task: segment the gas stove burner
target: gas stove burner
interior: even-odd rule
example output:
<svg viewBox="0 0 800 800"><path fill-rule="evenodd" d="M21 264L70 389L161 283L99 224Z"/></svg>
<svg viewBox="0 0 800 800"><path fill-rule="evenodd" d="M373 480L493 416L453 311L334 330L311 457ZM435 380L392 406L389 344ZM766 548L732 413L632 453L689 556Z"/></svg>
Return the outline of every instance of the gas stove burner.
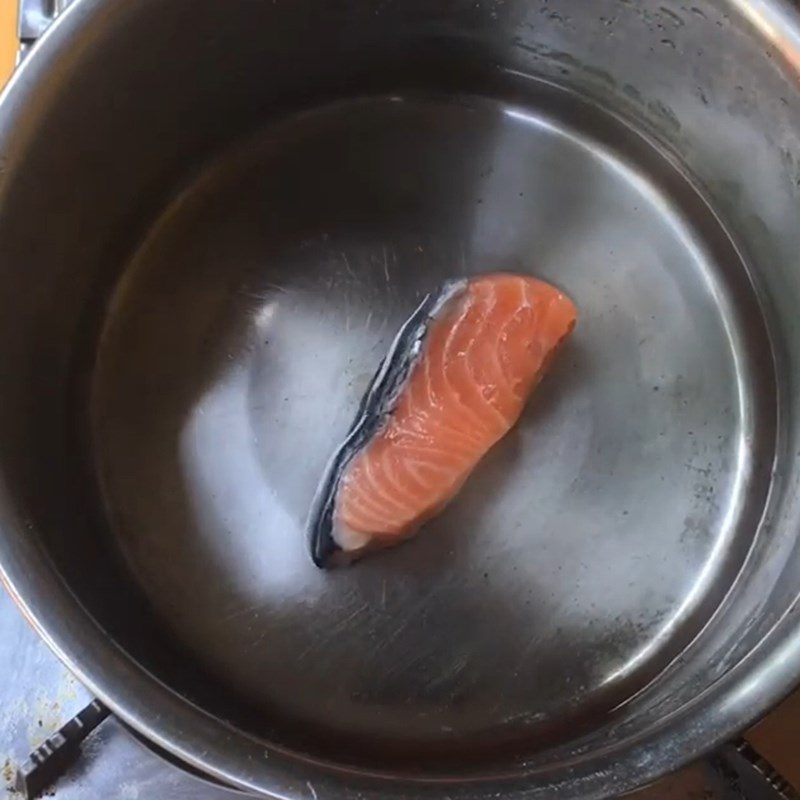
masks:
<svg viewBox="0 0 800 800"><path fill-rule="evenodd" d="M79 757L81 744L110 714L110 710L98 700L94 700L31 753L28 758L17 770L14 789L27 800L32 800L39 796L57 780L74 762Z"/></svg>

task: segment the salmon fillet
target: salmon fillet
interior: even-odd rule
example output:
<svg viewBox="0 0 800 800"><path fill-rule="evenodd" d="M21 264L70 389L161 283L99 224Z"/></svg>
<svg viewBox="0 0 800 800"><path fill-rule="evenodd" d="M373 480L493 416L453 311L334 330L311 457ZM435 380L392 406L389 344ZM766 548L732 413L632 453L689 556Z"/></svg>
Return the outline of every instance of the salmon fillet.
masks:
<svg viewBox="0 0 800 800"><path fill-rule="evenodd" d="M424 522L441 511L456 494L482 457L513 427L555 351L576 324L577 312L573 302L556 288L538 279L510 274L492 274L449 285L449 294L428 318L425 329L411 345L416 351L399 381L379 423L342 462L330 490L329 534L334 548L351 557L366 550L396 544L417 531ZM360 413L369 414L369 392Z"/></svg>

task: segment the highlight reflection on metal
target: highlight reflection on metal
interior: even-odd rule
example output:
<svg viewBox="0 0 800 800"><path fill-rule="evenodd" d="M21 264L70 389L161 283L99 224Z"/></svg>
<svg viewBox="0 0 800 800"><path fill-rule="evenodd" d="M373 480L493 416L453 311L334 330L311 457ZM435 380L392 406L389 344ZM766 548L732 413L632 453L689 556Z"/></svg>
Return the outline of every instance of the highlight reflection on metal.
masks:
<svg viewBox="0 0 800 800"><path fill-rule="evenodd" d="M792 69L800 72L800 36L794 23L797 13L796 5L782 0L731 0L731 5L766 38L770 45L778 51Z"/></svg>

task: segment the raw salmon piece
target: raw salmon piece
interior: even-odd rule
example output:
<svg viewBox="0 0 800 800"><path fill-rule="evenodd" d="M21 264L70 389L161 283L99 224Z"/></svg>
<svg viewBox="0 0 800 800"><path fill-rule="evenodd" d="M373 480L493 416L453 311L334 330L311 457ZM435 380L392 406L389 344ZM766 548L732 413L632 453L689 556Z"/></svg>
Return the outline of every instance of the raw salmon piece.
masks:
<svg viewBox="0 0 800 800"><path fill-rule="evenodd" d="M353 559L370 549L394 545L416 532L423 523L446 507L485 453L513 427L556 350L575 325L578 314L572 301L556 288L540 280L512 274L494 274L449 283L438 293L427 297L402 328L364 398L348 438L333 457L315 501L309 523L313 558L319 567Z"/></svg>

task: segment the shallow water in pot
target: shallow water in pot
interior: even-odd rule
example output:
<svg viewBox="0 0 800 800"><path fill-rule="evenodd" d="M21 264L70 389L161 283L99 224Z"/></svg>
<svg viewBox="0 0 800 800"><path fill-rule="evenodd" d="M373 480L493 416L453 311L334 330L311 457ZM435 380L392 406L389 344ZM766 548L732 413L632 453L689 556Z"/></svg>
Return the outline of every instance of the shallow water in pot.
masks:
<svg viewBox="0 0 800 800"><path fill-rule="evenodd" d="M565 92L511 76L494 94L405 94L343 100L277 121L214 161L165 209L118 285L100 340L93 382L91 414L96 468L115 541L157 614L226 692L234 692L297 748L355 763L413 763L433 772L480 750L470 769L491 771L493 746L514 754L548 748L602 724L680 654L713 613L743 562L763 507L773 446L774 396L770 349L744 264L719 222L671 159L623 123ZM345 433L362 393L398 326L422 295L450 276L500 269L530 272L567 289L581 310L580 326L514 431L488 456L456 500L418 539L339 572L321 573L310 562L302 525L326 459Z"/></svg>

